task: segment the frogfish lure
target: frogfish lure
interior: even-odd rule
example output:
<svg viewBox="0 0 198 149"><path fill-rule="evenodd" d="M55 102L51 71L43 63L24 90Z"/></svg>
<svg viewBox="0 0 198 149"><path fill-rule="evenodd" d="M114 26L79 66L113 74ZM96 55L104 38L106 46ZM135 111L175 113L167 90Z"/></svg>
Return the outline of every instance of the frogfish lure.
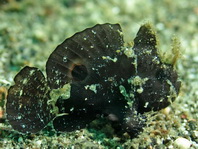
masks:
<svg viewBox="0 0 198 149"><path fill-rule="evenodd" d="M84 128L92 121L98 117L102 117L106 119L111 123L113 128L118 132L126 132L132 136L138 133L146 123L146 117L142 115L150 110L157 111L166 107L172 103L178 95L180 89L181 83L178 79L178 75L174 68L173 64L169 64L162 61L158 53L157 46L156 36L153 30L149 24L145 24L141 26L135 38L133 47L124 45L122 30L119 24L98 24L93 27L84 30L73 35L72 37L68 38L55 49L48 58L46 65L46 69L47 79L38 68L26 66L15 76L14 80L15 84L9 88L6 106L7 118L10 125L17 131L23 133L36 133L44 128L51 121L55 130L59 132L66 132Z"/></svg>

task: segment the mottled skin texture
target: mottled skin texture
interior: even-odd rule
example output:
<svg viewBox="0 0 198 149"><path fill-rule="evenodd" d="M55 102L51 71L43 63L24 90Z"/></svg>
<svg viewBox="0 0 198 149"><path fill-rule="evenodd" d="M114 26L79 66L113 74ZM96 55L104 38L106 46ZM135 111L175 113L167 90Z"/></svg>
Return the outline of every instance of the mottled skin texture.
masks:
<svg viewBox="0 0 198 149"><path fill-rule="evenodd" d="M71 97L67 100L59 99L57 103L61 113L69 113L69 116L65 116L59 117L54 120L54 126L57 131L72 131L78 128L83 128L99 114L107 117L111 121L117 123L118 129L129 132L132 135L142 128L144 121L140 114L152 110L159 110L171 104L167 97L170 93L170 84L167 83L167 79L171 82L177 93L178 93L180 86L180 82L177 82L177 75L172 65L164 64L161 61L157 53L156 44L156 39L155 35L149 26L142 26L135 39L133 49L135 53L136 57L127 58L127 56L122 52L116 52L117 50L121 50L123 46L123 39L120 26L117 24L115 25L105 24L103 25L97 25L92 28L87 29L67 39L60 45L59 45L50 56L46 65L48 80L51 88L61 87L64 84L70 82L71 84ZM69 63L75 63L75 60L79 63L75 65L84 65L87 69L87 77L81 81L76 81L71 74L75 67L69 67ZM148 81L142 86L144 90L141 94L136 92L137 86L131 86L127 81L129 78L137 76L144 78L148 78ZM128 106L125 97L120 92L119 85L124 86L127 92L133 92L134 96L130 99L133 103L132 107ZM96 87L97 93L85 88L86 85L98 84L100 85ZM117 58L116 62L102 58L104 56L108 56L112 59ZM63 57L67 57L68 61L63 63ZM81 78L82 72L75 76ZM55 80L60 80L59 85ZM136 64L132 63L136 60ZM154 62L158 60L158 64ZM60 125L61 122L65 125Z"/></svg>
<svg viewBox="0 0 198 149"><path fill-rule="evenodd" d="M10 87L8 91L8 94L6 106L7 119L14 129L20 132L25 133L35 133L39 131L45 127L52 119L55 115L49 113L52 107L47 104L47 102L50 98L46 80L44 76L41 71L37 68L31 67L26 66L14 77L15 85Z"/></svg>
<svg viewBox="0 0 198 149"><path fill-rule="evenodd" d="M157 48L156 37L152 30L148 25L143 25L140 29L135 39L134 38L134 43L135 43L133 48L137 56L137 75L143 78L146 77L150 79L143 85L144 91L140 94L136 93L135 98L138 99L139 104L138 107L138 111L140 112L144 112L152 110L159 110L168 106L171 102L175 100L175 97L170 99L172 100L171 101L166 98L170 95L170 84L166 82L168 80L171 82L176 92L177 95L178 93L180 88L181 82L177 80L178 76L176 72L171 64L163 64L157 52ZM147 101L149 104L145 107L144 107ZM163 101L159 100L163 97ZM148 53L147 55L147 51L152 51Z"/></svg>
<svg viewBox="0 0 198 149"><path fill-rule="evenodd" d="M40 107L48 117L45 124L54 117L53 124L55 130L63 132L84 128L92 121L98 117L103 117L110 121L117 132L128 132L130 136L134 136L144 127L146 119L142 114L147 111L158 110L164 108L174 101L179 91L180 83L177 79L177 74L174 70L173 65L162 63L158 55L156 45L156 38L151 28L148 24L142 26L139 31L134 41L134 48L129 47L133 54L132 56L128 56L125 52L126 48L124 44L121 28L118 24L107 24L97 25L78 33L67 39L55 49L49 57L46 65L47 79L47 84L51 90L62 88L66 83L71 83L71 90L69 99L58 98L56 105L59 110L59 115L56 116L48 111L50 106L46 109L47 101L48 96L43 97L43 103ZM17 126L25 122L26 118L13 124L13 115L11 108L15 108L16 114L26 113L17 108L18 104L11 104L26 97L22 96L18 96L12 91L17 87L31 96L34 103L38 102L38 98L43 95L37 95L33 97L34 90L26 90L23 86L30 84L39 86L37 80L34 84L35 79L31 79L27 84L22 84L17 81L18 76L25 76L24 69L15 77L15 85L9 89L7 107L8 119L13 128L21 132L30 132L35 133L44 127L40 127L41 122L37 120L35 125L40 126L33 129L25 130ZM142 83L134 82L130 84L130 80L134 80L138 77ZM35 91L41 92L42 88L35 86ZM50 90L46 90L44 94L49 95ZM33 77L30 74L26 77ZM29 71L34 68L29 67ZM45 77L39 77L43 80Z"/></svg>
<svg viewBox="0 0 198 149"><path fill-rule="evenodd" d="M103 25L96 25L95 27L87 29L65 40L62 44L58 46L48 59L46 67L48 79L51 89L58 87L60 87L66 83L71 83L71 96L68 100L59 99L56 105L57 105L61 113L69 113L69 115L58 117L54 120L54 126L57 131L72 131L79 128L83 128L90 122L95 119L98 114L107 116L110 114L116 115L117 121L123 121L126 110L125 106L127 105L126 101L120 92L119 85L122 84L129 87L127 83L128 78L134 75L135 71L134 65L130 63L133 60L126 58L128 57L121 52L116 54L116 50L121 50L124 42L121 33L121 29L118 24L114 25L107 24ZM76 78L77 77L81 78L82 72L78 74L74 79L72 75L75 67L74 67L68 63L78 63L76 65L82 65L86 67L87 75L85 79L81 80ZM87 85L96 85L96 92L86 88ZM106 60L104 56L112 59L117 58L116 62L107 58ZM63 63L63 58L67 56L67 62ZM56 80L60 80L60 84L56 84Z"/></svg>

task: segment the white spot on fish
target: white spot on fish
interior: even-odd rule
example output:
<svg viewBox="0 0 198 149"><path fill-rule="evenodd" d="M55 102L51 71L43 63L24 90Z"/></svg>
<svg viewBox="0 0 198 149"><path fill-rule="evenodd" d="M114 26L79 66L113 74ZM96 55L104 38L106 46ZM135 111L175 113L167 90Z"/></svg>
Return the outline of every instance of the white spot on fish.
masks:
<svg viewBox="0 0 198 149"><path fill-rule="evenodd" d="M97 34L96 33L93 29L92 32L93 34Z"/></svg>
<svg viewBox="0 0 198 149"><path fill-rule="evenodd" d="M63 58L63 62L67 62L67 57L65 55Z"/></svg>

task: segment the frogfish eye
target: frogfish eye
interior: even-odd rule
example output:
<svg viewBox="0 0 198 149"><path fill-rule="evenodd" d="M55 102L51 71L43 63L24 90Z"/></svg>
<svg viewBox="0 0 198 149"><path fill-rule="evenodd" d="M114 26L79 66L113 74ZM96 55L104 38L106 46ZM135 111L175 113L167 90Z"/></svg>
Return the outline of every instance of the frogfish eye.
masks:
<svg viewBox="0 0 198 149"><path fill-rule="evenodd" d="M88 73L87 69L85 65L77 64L78 65L75 64L71 72L72 76L74 81L82 81L87 77Z"/></svg>

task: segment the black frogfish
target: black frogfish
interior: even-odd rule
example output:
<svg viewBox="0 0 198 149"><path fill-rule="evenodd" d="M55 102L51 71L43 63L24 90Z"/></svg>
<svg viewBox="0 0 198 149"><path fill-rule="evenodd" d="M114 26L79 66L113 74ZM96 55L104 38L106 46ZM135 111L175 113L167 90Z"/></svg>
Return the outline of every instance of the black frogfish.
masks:
<svg viewBox="0 0 198 149"><path fill-rule="evenodd" d="M133 137L144 127L146 120L144 113L152 110L156 111L165 108L173 102L178 95L180 89L181 83L178 79L178 75L174 68L174 64L169 64L162 61L158 53L157 47L156 36L153 30L149 24L142 25L139 30L134 41L133 47L124 45L122 29L119 24L107 24L98 24L81 32L76 33L72 37L68 38L55 49L48 58L46 65L46 80L42 73L38 68L25 66L15 77L15 85L11 86L8 92L8 97L6 106L7 118L13 129L23 133L36 133L45 127L49 122L53 121L53 126L56 131L60 132L71 131L84 128L96 118L101 117L107 119L118 132L126 132Z"/></svg>

